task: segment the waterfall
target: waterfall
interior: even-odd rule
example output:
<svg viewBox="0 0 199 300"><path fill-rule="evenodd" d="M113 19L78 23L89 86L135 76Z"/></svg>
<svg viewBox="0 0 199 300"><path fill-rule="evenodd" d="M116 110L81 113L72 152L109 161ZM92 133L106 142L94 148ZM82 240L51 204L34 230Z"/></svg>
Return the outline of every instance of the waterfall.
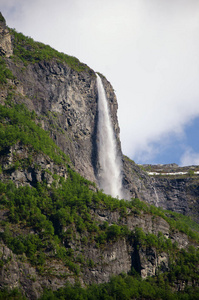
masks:
<svg viewBox="0 0 199 300"><path fill-rule="evenodd" d="M155 206L158 207L159 199L155 186L154 189L156 200Z"/></svg>
<svg viewBox="0 0 199 300"><path fill-rule="evenodd" d="M121 164L121 159L117 152L117 144L115 135L112 124L108 105L105 91L101 79L97 73L98 103L98 148L99 170L99 185L101 189L103 189L104 193L111 195L113 197L123 198L122 193L122 187Z"/></svg>

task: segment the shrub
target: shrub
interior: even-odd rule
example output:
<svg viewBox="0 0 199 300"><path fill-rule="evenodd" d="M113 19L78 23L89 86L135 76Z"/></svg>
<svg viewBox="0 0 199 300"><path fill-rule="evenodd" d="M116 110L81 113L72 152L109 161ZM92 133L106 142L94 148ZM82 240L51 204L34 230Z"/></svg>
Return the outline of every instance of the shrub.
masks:
<svg viewBox="0 0 199 300"><path fill-rule="evenodd" d="M94 71L93 71L86 65L82 63L76 58L63 53L61 53L54 49L49 46L39 42L35 42L32 38L25 36L21 33L16 32L14 29L10 29L10 31L14 38L14 56L23 61L24 64L27 65L31 63L37 63L43 61L49 61L53 59L55 59L58 61L67 63L71 68L79 72L80 72L84 71L89 72L94 75Z"/></svg>
<svg viewBox="0 0 199 300"><path fill-rule="evenodd" d="M7 79L14 79L14 77L12 73L7 67L5 62L1 56L0 59L0 85L6 84L7 83Z"/></svg>

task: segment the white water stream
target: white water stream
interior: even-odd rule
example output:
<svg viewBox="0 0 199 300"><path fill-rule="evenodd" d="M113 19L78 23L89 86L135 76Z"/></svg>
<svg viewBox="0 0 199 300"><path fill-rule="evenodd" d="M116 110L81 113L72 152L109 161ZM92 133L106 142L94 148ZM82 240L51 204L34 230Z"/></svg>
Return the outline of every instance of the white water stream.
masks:
<svg viewBox="0 0 199 300"><path fill-rule="evenodd" d="M112 124L110 115L105 91L100 77L96 73L97 77L98 101L98 155L100 168L99 169L99 184L101 189L103 189L104 193L111 195L113 197L123 198L122 187L121 164L121 159L117 153L117 144L115 135Z"/></svg>

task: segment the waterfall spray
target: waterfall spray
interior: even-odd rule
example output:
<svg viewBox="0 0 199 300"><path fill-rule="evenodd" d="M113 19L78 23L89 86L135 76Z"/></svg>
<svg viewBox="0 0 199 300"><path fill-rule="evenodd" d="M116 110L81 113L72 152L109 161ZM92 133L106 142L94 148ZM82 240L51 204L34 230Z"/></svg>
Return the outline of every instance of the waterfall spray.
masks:
<svg viewBox="0 0 199 300"><path fill-rule="evenodd" d="M100 187L105 193L110 195L113 197L117 197L122 198L122 187L121 164L121 159L117 153L117 143L110 116L109 111L106 95L101 79L97 73L97 78L98 100L98 148L99 166L100 164L99 173L99 183Z"/></svg>

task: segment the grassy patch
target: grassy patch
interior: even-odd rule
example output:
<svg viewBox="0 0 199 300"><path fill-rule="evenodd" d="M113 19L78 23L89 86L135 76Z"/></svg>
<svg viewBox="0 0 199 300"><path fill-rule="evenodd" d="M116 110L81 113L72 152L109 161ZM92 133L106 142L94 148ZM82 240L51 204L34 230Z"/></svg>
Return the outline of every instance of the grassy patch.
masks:
<svg viewBox="0 0 199 300"><path fill-rule="evenodd" d="M47 155L52 159L58 164L64 163L69 161L69 159L60 149L53 141L49 136L48 132L45 131L37 125L35 124L34 120L36 116L34 111L31 112L26 109L25 105L16 105L11 108L9 107L0 105L0 151L19 142L25 145L31 146L34 150L38 152L42 152Z"/></svg>
<svg viewBox="0 0 199 300"><path fill-rule="evenodd" d="M0 86L7 83L7 79L14 79L14 77L12 73L7 67L5 62L1 56L0 58Z"/></svg>
<svg viewBox="0 0 199 300"><path fill-rule="evenodd" d="M55 59L61 62L65 62L66 63L73 69L78 72L80 72L84 71L94 73L87 65L82 63L75 57L67 55L68 54L61 53L49 46L39 42L35 42L32 38L25 36L21 33L16 32L14 29L10 29L10 33L13 35L14 39L14 56L19 58L26 65L30 64L31 63L37 63L41 61L49 61L53 59Z"/></svg>

